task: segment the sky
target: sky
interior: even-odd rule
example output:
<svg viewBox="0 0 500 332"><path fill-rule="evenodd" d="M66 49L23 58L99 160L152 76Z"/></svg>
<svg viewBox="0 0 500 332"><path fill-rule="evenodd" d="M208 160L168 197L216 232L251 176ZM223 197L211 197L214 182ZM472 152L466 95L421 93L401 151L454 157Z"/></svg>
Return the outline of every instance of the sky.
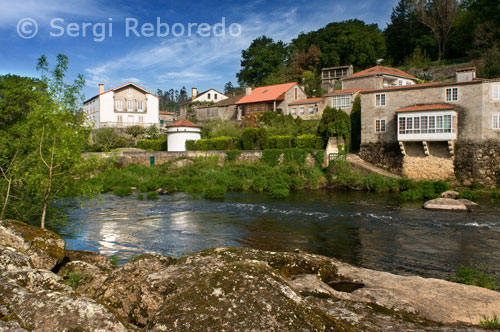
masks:
<svg viewBox="0 0 500 332"><path fill-rule="evenodd" d="M69 57L68 80L72 80L80 73L86 78L86 85L83 92L88 99L97 94L99 82L105 84L106 90L131 81L154 93L159 89L166 90L186 87L190 96L192 86L202 91L212 88L223 92L225 83L230 81L237 85L236 73L240 71L241 51L247 48L254 39L263 35L288 43L300 33L319 29L329 23L357 18L366 22L378 24L379 28L385 29L397 0L370 0L354 2L350 0L238 1L185 1L133 0L111 1L87 0L0 0L0 74L15 74L23 76L39 77L40 73L36 71L37 59L42 55L47 55L51 67L55 65L57 54L62 53Z"/></svg>

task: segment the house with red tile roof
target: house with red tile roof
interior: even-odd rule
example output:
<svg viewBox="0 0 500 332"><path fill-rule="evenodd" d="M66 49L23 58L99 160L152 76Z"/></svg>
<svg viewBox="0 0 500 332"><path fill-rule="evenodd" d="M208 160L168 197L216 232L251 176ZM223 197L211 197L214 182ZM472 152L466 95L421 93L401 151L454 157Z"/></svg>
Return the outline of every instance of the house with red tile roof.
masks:
<svg viewBox="0 0 500 332"><path fill-rule="evenodd" d="M159 125L160 129L164 129L169 125L173 123L175 118L175 114L173 112L165 111L159 111Z"/></svg>
<svg viewBox="0 0 500 332"><path fill-rule="evenodd" d="M342 89L346 90L349 89L379 89L392 86L401 86L412 85L416 83L417 78L399 69L381 66L374 66L376 67L369 68L342 79Z"/></svg>
<svg viewBox="0 0 500 332"><path fill-rule="evenodd" d="M158 97L147 90L132 82L130 82L106 91L103 84L99 84L99 93L95 96L85 101L83 107L84 112L86 116L86 123L95 129L107 127L116 127L120 128L137 125L142 126L149 126L153 125L158 126L159 122L159 101Z"/></svg>
<svg viewBox="0 0 500 332"><path fill-rule="evenodd" d="M457 80L453 82L420 84L385 87L361 91L361 142L360 155L364 160L400 173L404 176L420 180L458 178L470 181L497 183L500 179L500 152L500 79L486 80L475 78L475 68L457 70Z"/></svg>
<svg viewBox="0 0 500 332"><path fill-rule="evenodd" d="M246 95L237 102L239 113L241 117L252 115L262 114L267 111L274 111L285 115L290 114L289 103L307 98L306 92L295 82L293 83L289 83L273 85L255 88L256 89L247 88Z"/></svg>

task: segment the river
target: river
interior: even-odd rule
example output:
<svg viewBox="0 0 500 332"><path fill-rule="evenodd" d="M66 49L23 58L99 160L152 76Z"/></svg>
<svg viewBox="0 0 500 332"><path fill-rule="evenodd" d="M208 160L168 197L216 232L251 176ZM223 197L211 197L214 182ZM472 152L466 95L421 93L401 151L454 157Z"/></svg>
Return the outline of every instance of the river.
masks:
<svg viewBox="0 0 500 332"><path fill-rule="evenodd" d="M421 208L421 204L401 203L395 195L358 192L326 191L302 191L293 194L285 200L275 200L262 194L242 193L229 193L223 201L211 201L181 193L169 196L162 196L157 200L137 200L134 196L121 198L110 195L102 195L99 201L68 212L74 221L57 230L66 241L68 249L96 251L108 256L115 254L124 260L138 254L148 252L178 257L188 253L212 247L229 246L245 246L253 248L278 251L291 251L298 249L307 252L338 258L354 265L404 275L414 275L450 279L460 265L481 266L500 276L500 206L484 201L476 211L469 213L425 211Z"/></svg>

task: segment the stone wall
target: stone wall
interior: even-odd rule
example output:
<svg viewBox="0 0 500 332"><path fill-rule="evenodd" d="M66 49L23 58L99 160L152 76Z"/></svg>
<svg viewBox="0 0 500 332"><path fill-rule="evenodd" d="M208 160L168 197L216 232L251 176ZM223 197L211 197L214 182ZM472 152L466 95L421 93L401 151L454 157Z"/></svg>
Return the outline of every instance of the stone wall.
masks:
<svg viewBox="0 0 500 332"><path fill-rule="evenodd" d="M457 142L455 146L455 171L457 178L464 180L466 182L470 182L475 181L486 184L499 184L500 180L500 142L491 140L483 143L478 143L467 141Z"/></svg>
<svg viewBox="0 0 500 332"><path fill-rule="evenodd" d="M453 158L445 158L431 155L424 157L420 157L404 156L403 162L402 175L405 177L416 180L441 180L452 179L455 177L454 170L454 162Z"/></svg>
<svg viewBox="0 0 500 332"><path fill-rule="evenodd" d="M359 155L362 159L375 165L389 170L390 171L397 174L401 174L402 167L403 163L403 157L400 151L399 145L396 143L392 143L394 144L375 142L377 143L373 143L361 144L360 151Z"/></svg>

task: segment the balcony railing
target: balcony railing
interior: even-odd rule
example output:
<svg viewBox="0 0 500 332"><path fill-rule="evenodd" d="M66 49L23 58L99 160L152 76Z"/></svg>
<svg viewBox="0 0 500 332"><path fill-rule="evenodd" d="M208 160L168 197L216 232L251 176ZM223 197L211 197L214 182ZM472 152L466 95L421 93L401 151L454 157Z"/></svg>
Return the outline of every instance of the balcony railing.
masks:
<svg viewBox="0 0 500 332"><path fill-rule="evenodd" d="M124 128L134 126L149 127L153 125L157 127L159 126L159 123L155 123L137 122L101 122L100 124L100 128L112 127L115 128Z"/></svg>

